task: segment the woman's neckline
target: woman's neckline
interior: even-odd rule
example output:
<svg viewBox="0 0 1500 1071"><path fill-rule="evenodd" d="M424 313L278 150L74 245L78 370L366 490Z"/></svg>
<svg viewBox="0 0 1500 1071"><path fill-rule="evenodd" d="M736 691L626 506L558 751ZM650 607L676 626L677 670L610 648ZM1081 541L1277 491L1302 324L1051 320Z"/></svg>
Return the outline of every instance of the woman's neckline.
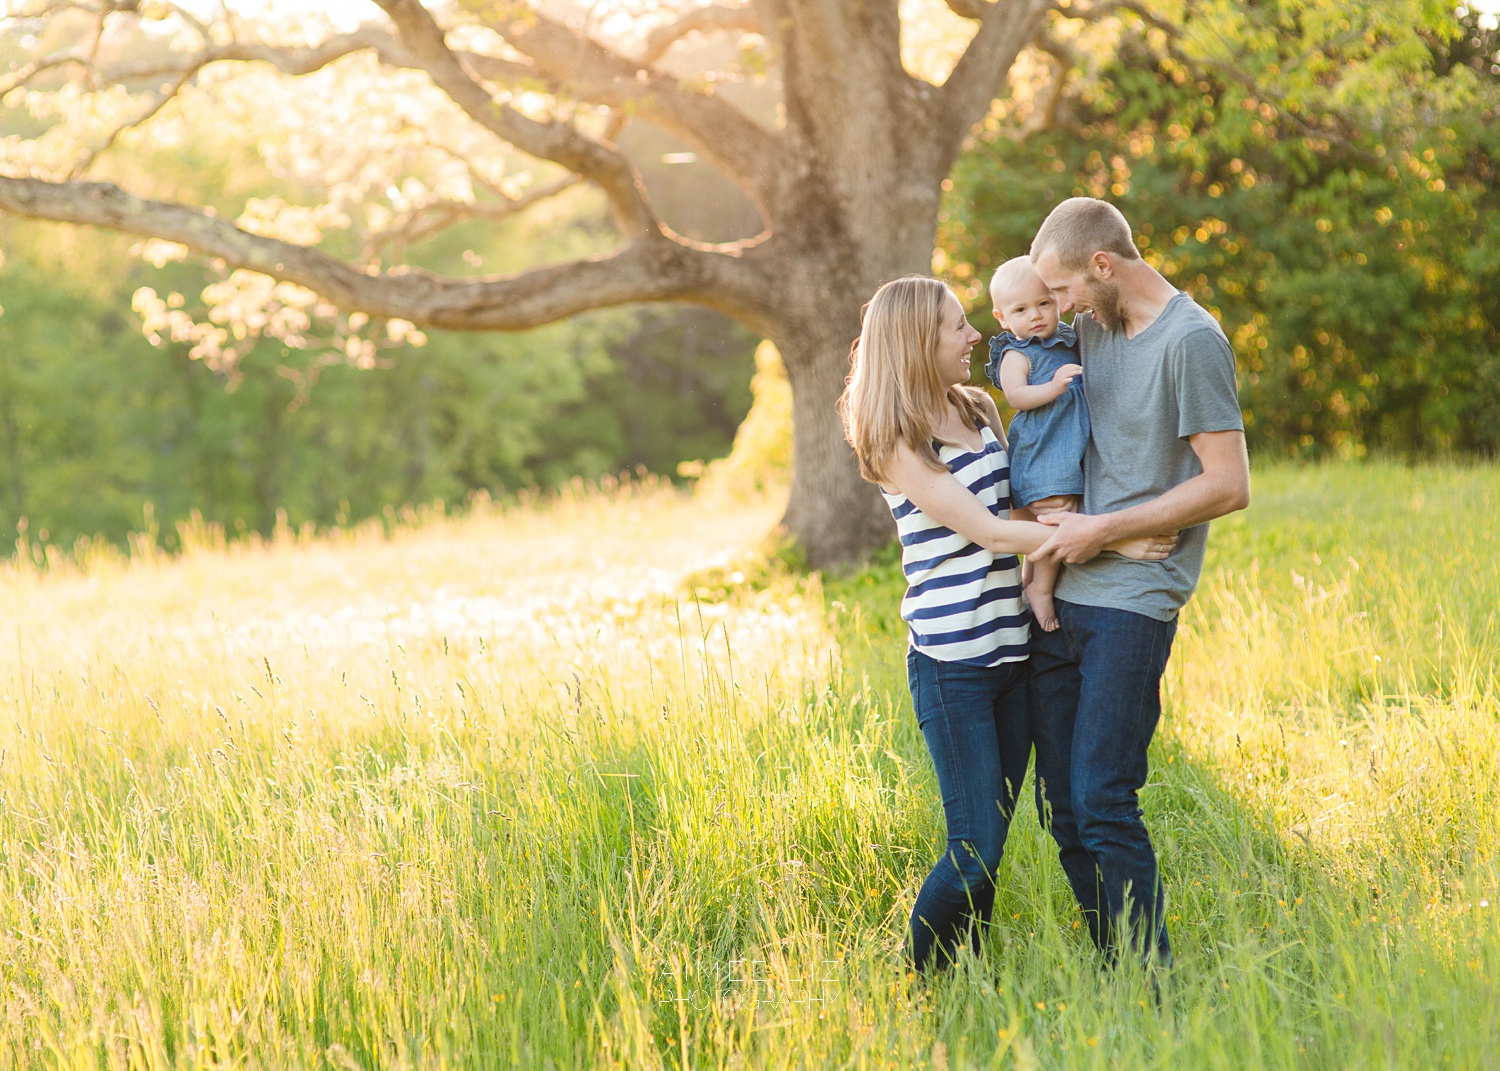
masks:
<svg viewBox="0 0 1500 1071"><path fill-rule="evenodd" d="M938 447L949 446L970 453L976 453L983 452L987 445L984 436L984 427L972 429L978 440L978 445L974 446L965 442L952 442L934 435L933 441Z"/></svg>

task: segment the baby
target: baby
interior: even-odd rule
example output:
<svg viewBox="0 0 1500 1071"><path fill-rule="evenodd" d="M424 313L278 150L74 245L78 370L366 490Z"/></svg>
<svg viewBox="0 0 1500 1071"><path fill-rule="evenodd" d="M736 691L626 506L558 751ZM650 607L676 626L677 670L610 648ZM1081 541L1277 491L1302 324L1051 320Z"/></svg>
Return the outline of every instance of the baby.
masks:
<svg viewBox="0 0 1500 1071"><path fill-rule="evenodd" d="M998 269L989 287L995 314L1004 331L991 341L991 357L985 370L1016 412L1009 429L1010 488L1014 519L1034 519L1039 514L1080 510L1084 486L1082 461L1091 430L1083 392L1076 336L1071 325L1060 323L1057 302L1028 259L1024 256L1009 260ZM1040 627L1050 632L1059 626L1052 598L1061 564L1052 561L1034 566L1028 561L1023 576L1025 594Z"/></svg>

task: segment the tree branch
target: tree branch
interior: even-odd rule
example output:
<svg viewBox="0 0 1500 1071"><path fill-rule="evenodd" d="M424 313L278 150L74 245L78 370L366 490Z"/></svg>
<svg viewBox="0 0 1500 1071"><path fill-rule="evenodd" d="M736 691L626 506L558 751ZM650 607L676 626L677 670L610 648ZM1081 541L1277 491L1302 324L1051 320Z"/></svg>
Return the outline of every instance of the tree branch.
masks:
<svg viewBox="0 0 1500 1071"><path fill-rule="evenodd" d="M737 31L749 33L759 33L761 29L760 21L753 8L712 5L693 10L675 21L657 28L649 34L644 49L637 59L642 66L653 67L675 43L693 33L708 33L714 31Z"/></svg>
<svg viewBox="0 0 1500 1071"><path fill-rule="evenodd" d="M1017 139L1022 141L1034 134L1053 129L1056 125L1058 112L1065 94L1069 76L1077 60L1075 52L1064 43L1053 38L1043 30L1032 43L1034 47L1050 56L1053 62L1054 72L1040 103L1035 106L1032 113L1014 134Z"/></svg>
<svg viewBox="0 0 1500 1071"><path fill-rule="evenodd" d="M754 13L758 23L758 33L768 41L775 50L783 48L785 32L792 25L787 6L788 0L749 0L749 6Z"/></svg>
<svg viewBox="0 0 1500 1071"><path fill-rule="evenodd" d="M76 177L84 173L98 157L109 149L125 131L143 125L162 110L180 91L191 75L190 71L179 76L172 83L161 88L143 110L131 119L117 126L98 144L89 149L83 159L73 166L71 176Z"/></svg>
<svg viewBox="0 0 1500 1071"><path fill-rule="evenodd" d="M97 77L95 62L104 30L104 17L109 13L75 5L64 5L69 8L75 7L88 13L94 20L93 31L83 46L53 53L19 69L12 78L0 85L0 97L28 83L39 74L63 66L77 65L82 67L92 76ZM54 11L50 7L43 14L50 15Z"/></svg>
<svg viewBox="0 0 1500 1071"><path fill-rule="evenodd" d="M88 67L90 62L85 54L74 51L50 54L19 69L10 79L0 84L0 98L14 90L25 85L38 75L62 66L77 65Z"/></svg>
<svg viewBox="0 0 1500 1071"><path fill-rule="evenodd" d="M993 4L992 0L946 0L947 7L960 17L971 19L983 19Z"/></svg>
<svg viewBox="0 0 1500 1071"><path fill-rule="evenodd" d="M446 44L445 35L419 0L376 0L395 24L402 40L420 66L446 94L475 121L529 155L554 162L589 179L603 190L622 234L631 237L660 233L662 227L647 199L644 187L631 164L616 149L589 138L570 124L532 119L506 104L495 101L476 76Z"/></svg>
<svg viewBox="0 0 1500 1071"><path fill-rule="evenodd" d="M390 65L416 67L418 62L394 37L367 27L353 33L341 35L310 48L283 48L252 43L232 42L221 45L210 45L197 52L173 54L146 62L127 64L105 70L95 67L92 53L70 52L53 54L20 70L10 81L0 85L0 96L25 84L44 71L73 64L84 66L94 84L123 84L170 76L171 81L159 88L139 114L115 127L72 168L72 176L79 176L127 130L143 125L163 109L199 71L213 63L234 61L266 63L292 76L307 75L353 52L372 48Z"/></svg>
<svg viewBox="0 0 1500 1071"><path fill-rule="evenodd" d="M512 46L536 63L532 76L561 94L618 109L629 109L678 135L725 174L738 181L755 202L764 204L766 171L777 158L775 137L714 93L690 88L674 77L652 69L647 61L627 59L590 37L536 14L491 22ZM475 56L463 57L480 76L496 81L514 81L519 73L512 62ZM754 24L753 13L745 9L708 9L746 16L745 26Z"/></svg>
<svg viewBox="0 0 1500 1071"><path fill-rule="evenodd" d="M367 26L353 32L336 36L312 47L294 48L236 41L218 45L209 44L196 52L173 53L162 57L101 70L93 66L88 55L76 50L52 54L21 69L8 81L0 84L0 96L25 84L44 71L67 65L84 65L100 83L122 83L164 76L181 76L184 81L211 64L222 62L262 62L294 77L312 73L347 55L366 49L374 50L384 62L397 67L421 68L417 58L394 37L373 27Z"/></svg>
<svg viewBox="0 0 1500 1071"><path fill-rule="evenodd" d="M522 150L578 171L604 188L623 231L630 235L657 226L632 168L619 153L563 123L539 123L492 99L474 78L512 86L529 82L618 110L632 110L680 136L728 176L738 180L755 201L763 203L766 170L776 158L776 138L731 105L711 93L689 88L673 77L650 70L644 61L630 60L554 22L534 16L505 23L512 44L530 57L532 64L448 49L442 32L417 0L395 0L386 7L402 39L369 25L303 49L235 41L96 71L87 51L58 52L20 70L0 88L1 95L46 71L67 64L82 64L99 83L138 81L170 75L182 85L208 65L221 62L262 62L294 77L311 73L347 55L370 48L388 65L424 70L475 120ZM665 49L668 30L680 35L703 28L751 28L757 24L752 10L711 7L693 13L652 36ZM206 35L207 29L195 23L195 32Z"/></svg>
<svg viewBox="0 0 1500 1071"><path fill-rule="evenodd" d="M207 45L199 52L173 54L149 61L119 66L102 73L108 80L122 82L170 74L192 74L211 64L221 62L258 62L267 64L291 76L300 76L312 73L350 54L370 48L392 66L420 67L416 57L395 38L368 25L353 32L335 36L311 47L295 48L236 41L218 45Z"/></svg>
<svg viewBox="0 0 1500 1071"><path fill-rule="evenodd" d="M175 242L231 265L301 285L320 294L344 310L407 320L422 326L458 330L524 330L586 311L636 302L688 301L721 310L763 334L771 332L769 268L758 264L754 246L748 242L716 251L650 237L631 243L612 255L530 270L521 274L466 281L447 280L413 268L371 275L315 249L247 232L225 219L199 209L135 197L108 183L64 182L0 177L0 210L38 219L99 226Z"/></svg>
<svg viewBox="0 0 1500 1071"><path fill-rule="evenodd" d="M555 196L579 184L583 180L578 176L570 174L551 183L527 191L519 196L507 197L495 189L497 200L469 203L450 201L437 201L417 206L401 214L387 228L369 235L363 244L362 259L368 262L373 260L379 248L389 243L408 243L422 240L465 220L478 219L488 222L498 222L515 216L538 202Z"/></svg>
<svg viewBox="0 0 1500 1071"><path fill-rule="evenodd" d="M1058 10L1059 17L1089 21L1098 21L1123 11L1133 14L1144 23L1162 31L1172 38L1180 36L1182 28L1157 16L1136 0L1098 0L1087 7L1074 6Z"/></svg>
<svg viewBox="0 0 1500 1071"><path fill-rule="evenodd" d="M650 72L588 40L584 64L578 64L580 41L572 32L552 24L533 28L527 39L543 62L528 64L480 54L450 51L420 3L410 2L404 17L426 53L374 26L365 26L309 47L294 48L234 41L96 72L78 51L54 54L18 72L0 91L8 92L46 70L69 64L84 64L97 82L129 83L167 76L175 81L170 93L155 100L143 115L120 128L86 158L91 162L120 132L149 118L202 69L219 62L259 62L292 76L307 75L355 52L370 49L387 65L423 70L475 120L522 150L584 175L604 189L622 231L629 236L660 227L630 162L610 146L590 139L567 123L537 121L493 100L472 76L510 85L534 83L599 103L651 117L686 140L760 201L764 192L763 174L775 159L774 138L727 103L705 93L685 90L675 79ZM572 79L560 69L569 64L575 68Z"/></svg>
<svg viewBox="0 0 1500 1071"><path fill-rule="evenodd" d="M169 2L166 5L168 9L197 33L201 42L206 45L212 42L212 35L209 27L195 15L177 3Z"/></svg>
<svg viewBox="0 0 1500 1071"><path fill-rule="evenodd" d="M1045 12L1054 6L1050 0L996 0L986 3L979 29L943 86L939 105L943 118L956 133L952 150L954 154L969 129L982 118L1004 85L1017 55L1037 33Z"/></svg>

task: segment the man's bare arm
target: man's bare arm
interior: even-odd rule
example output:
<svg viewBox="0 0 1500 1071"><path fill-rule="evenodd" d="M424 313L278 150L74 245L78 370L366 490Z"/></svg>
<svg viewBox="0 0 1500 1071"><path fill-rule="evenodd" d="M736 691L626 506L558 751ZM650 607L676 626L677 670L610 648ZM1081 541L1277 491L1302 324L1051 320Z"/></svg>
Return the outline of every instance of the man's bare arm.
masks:
<svg viewBox="0 0 1500 1071"><path fill-rule="evenodd" d="M1151 501L1119 511L1102 515L1054 514L1042 522L1057 525L1053 537L1032 556L1034 561L1056 559L1072 565L1087 562L1112 543L1153 533L1179 531L1247 507L1251 498L1248 460L1243 431L1201 432L1188 439L1204 471Z"/></svg>

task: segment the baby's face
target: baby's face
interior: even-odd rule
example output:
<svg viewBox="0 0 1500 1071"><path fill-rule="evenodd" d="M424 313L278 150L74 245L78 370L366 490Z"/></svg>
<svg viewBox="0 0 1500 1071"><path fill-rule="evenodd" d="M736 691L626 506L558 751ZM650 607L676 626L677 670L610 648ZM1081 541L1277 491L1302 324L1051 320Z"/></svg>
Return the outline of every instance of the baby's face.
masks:
<svg viewBox="0 0 1500 1071"><path fill-rule="evenodd" d="M1038 275L1031 274L1024 283L992 294L995 303L994 314L1003 327L1018 339L1025 341L1033 338L1046 339L1055 334L1059 321L1058 305L1052 293Z"/></svg>

